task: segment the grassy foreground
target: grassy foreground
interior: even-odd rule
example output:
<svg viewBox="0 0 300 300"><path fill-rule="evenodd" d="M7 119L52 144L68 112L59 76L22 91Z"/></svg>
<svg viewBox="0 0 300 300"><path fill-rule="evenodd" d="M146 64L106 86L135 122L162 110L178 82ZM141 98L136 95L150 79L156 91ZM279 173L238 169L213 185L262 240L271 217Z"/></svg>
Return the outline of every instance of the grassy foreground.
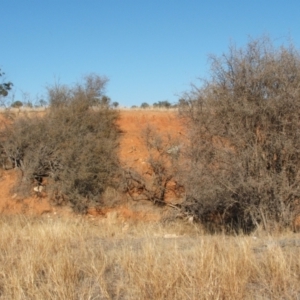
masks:
<svg viewBox="0 0 300 300"><path fill-rule="evenodd" d="M114 218L99 220L90 220L79 218L7 216L0 216L0 299L173 299L300 299L300 246L299 235L288 233L274 237L260 235L232 237L221 235L210 236L202 234L194 225L175 223L166 225L145 223L122 223Z"/></svg>

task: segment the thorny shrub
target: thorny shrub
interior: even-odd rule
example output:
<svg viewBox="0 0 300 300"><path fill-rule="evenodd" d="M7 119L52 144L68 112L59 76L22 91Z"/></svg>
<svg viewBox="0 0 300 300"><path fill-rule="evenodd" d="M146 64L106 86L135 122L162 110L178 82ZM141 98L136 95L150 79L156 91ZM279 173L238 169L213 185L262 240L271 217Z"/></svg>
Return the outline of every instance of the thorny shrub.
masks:
<svg viewBox="0 0 300 300"><path fill-rule="evenodd" d="M147 149L148 157L146 161L147 171L143 174L140 173L132 169L124 169L124 190L134 201L143 200L151 201L155 205L163 206L168 205L177 208L177 206L165 201L170 192L174 198L179 198L182 191L182 188L176 180L176 175L179 165L178 160L180 152L180 145L178 141L169 135L162 135L154 126L148 125L142 130L142 139Z"/></svg>
<svg viewBox="0 0 300 300"><path fill-rule="evenodd" d="M219 57L211 56L211 77L199 88L195 88L183 99L180 112L188 124L190 145L187 158L188 166L181 174L186 190L185 209L209 227L213 224L218 228L250 231L260 224L267 230L272 226L287 226L293 219L300 196L300 58L299 53L292 45L276 48L268 37L250 40L245 48L239 49L232 45L227 53Z"/></svg>
<svg viewBox="0 0 300 300"><path fill-rule="evenodd" d="M19 117L1 132L1 142L2 152L13 165L21 170L22 174L20 186L31 187L36 184L43 185L46 177L48 192L55 204L70 204L75 211L84 212L90 204L101 204L101 196L109 185L113 185L119 166L117 155L119 129L116 124L118 116L117 110L110 109L107 101L101 103L101 98L105 85L106 79L95 75L85 77L85 83L71 88L64 86L55 86L48 89L50 106L44 116L34 117Z"/></svg>

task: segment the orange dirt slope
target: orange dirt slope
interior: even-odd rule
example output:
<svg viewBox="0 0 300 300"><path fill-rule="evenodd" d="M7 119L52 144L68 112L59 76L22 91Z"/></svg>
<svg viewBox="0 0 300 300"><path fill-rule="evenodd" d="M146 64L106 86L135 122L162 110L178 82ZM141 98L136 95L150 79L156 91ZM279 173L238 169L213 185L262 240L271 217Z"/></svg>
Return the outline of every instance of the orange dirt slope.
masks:
<svg viewBox="0 0 300 300"><path fill-rule="evenodd" d="M121 117L119 121L119 125L123 133L120 144L120 158L121 162L124 167L130 167L138 169L144 164L148 157L147 149L143 137L144 130L149 126L154 128L159 134L164 135L170 134L175 139L182 139L184 128L179 119L176 111L164 111L144 110L121 111Z"/></svg>
<svg viewBox="0 0 300 300"><path fill-rule="evenodd" d="M169 134L173 137L180 138L184 130L177 116L177 112L169 110L162 111L148 110L121 110L118 124L122 132L120 143L120 159L122 166L132 168L143 173L147 168L146 162L148 155L147 150L142 137L143 131L148 125L157 129L162 135ZM41 215L41 214L55 212L59 213L59 209L52 207L47 199L38 197L33 192L32 197L22 199L13 191L15 183L17 182L18 170L10 170L8 171L1 171L0 176L0 213L12 214L21 213ZM146 211L144 214L140 204L138 213L133 213L126 203L115 210L125 218L135 218L139 219L143 218L156 219L150 212L148 218ZM3 124L4 119L1 115L1 123ZM90 213L94 215L93 209ZM105 213L111 210L103 211Z"/></svg>

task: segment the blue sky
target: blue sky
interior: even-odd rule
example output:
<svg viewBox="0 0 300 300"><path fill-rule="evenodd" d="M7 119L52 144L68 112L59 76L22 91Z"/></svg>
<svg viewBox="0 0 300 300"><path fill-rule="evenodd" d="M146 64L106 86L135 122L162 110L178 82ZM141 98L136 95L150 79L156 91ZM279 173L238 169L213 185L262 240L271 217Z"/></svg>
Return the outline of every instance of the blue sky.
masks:
<svg viewBox="0 0 300 300"><path fill-rule="evenodd" d="M190 83L197 83L197 78L207 76L209 67L207 58L209 54L219 55L227 51L230 40L241 46L246 44L249 36L256 38L268 34L277 43L285 43L290 37L298 49L300 45L300 1L284 0L172 0L24 0L0 0L1 15L0 20L0 67L6 74L6 79L14 83L15 100L28 100L35 101L41 98L46 99L46 87L58 82L71 85L81 80L84 75L94 73L108 77L107 95L124 106L139 105L143 102L151 103L167 100L173 103L177 101L181 94L190 89Z"/></svg>

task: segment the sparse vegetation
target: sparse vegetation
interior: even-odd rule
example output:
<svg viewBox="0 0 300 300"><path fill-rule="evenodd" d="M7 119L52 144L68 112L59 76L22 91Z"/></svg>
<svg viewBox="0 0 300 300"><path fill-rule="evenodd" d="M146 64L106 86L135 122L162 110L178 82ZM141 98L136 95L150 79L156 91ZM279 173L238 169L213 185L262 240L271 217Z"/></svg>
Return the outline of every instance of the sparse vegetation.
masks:
<svg viewBox="0 0 300 300"><path fill-rule="evenodd" d="M47 193L55 204L70 204L76 211L85 212L89 206L101 204L101 196L108 186L114 185L118 177L119 184L134 200L146 199L156 204L166 205L166 196L170 191L176 196L181 195L181 203L176 203L176 208L203 224L210 230L243 231L248 233L260 226L269 231L290 226L300 212L299 156L300 140L299 132L300 98L300 55L292 45L275 48L268 38L250 40L246 47L241 49L231 46L228 53L220 57L211 56L211 78L203 81L203 85L180 99L177 106L189 132L185 140L185 147L165 136L158 135L149 127L142 133L149 156L144 163L148 170L141 175L133 169L125 169L125 179L120 185L120 168L117 151L118 142L117 111L110 108L119 106L103 93L107 78L93 75L86 77L84 83L71 87L56 85L48 89L49 98L47 102L43 100L43 105L49 102L49 108L42 117L23 116L17 119L1 131L1 159L3 166L12 165L22 171L19 186L23 193L32 191L33 186L47 185ZM172 107L168 101L159 101L154 107ZM149 104L143 102L141 108L150 108ZM10 85L2 85L8 89Z"/></svg>
<svg viewBox="0 0 300 300"><path fill-rule="evenodd" d="M267 39L251 40L245 49L230 48L229 53L219 57L212 57L212 77L178 102L180 121L187 126L174 135L166 133L166 127L145 126L140 135L129 137L143 141L144 153L130 144L131 166L120 171L118 142L120 130L117 125L119 114L118 105L103 93L107 79L94 75L86 77L84 81L72 87L57 85L48 88L49 99L40 105L48 107L39 114L20 113L3 124L0 134L1 163L4 169L14 167L19 170L20 176L15 192L24 195L36 192L39 198L43 191L57 205L70 205L75 212L88 213L84 216L72 213L66 207L41 209L44 215L37 217L0 215L0 262L2 266L0 277L0 297L7 299L242 299L295 299L299 298L300 266L299 262L300 246L298 236L287 229L299 210L299 174L300 59L299 53L291 46L275 49ZM155 124L159 112L141 111L129 120L131 128L146 123L148 113ZM118 213L123 208L140 204L143 208L141 218L134 221ZM161 216L147 223L142 221L146 205L144 199L158 206L148 206ZM124 192L129 196L124 207L110 208L123 200ZM172 119L169 114L164 124L177 120L172 112ZM134 169L136 160L141 164L140 172ZM240 233L235 235L224 235L228 232ZM149 155L135 157L136 153ZM141 107L150 108L146 102Z"/></svg>
<svg viewBox="0 0 300 300"><path fill-rule="evenodd" d="M126 191L130 197L136 201L139 200L145 200L150 201L154 204L161 206L170 205L176 207L171 203L167 203L166 200L167 194L171 192L175 198L179 198L181 187L177 186L177 182L173 180L178 168L177 160L179 156L179 149L175 139L168 135L160 134L156 128L148 124L142 131L142 135L143 141L146 146L147 150L149 156L145 162L147 167L147 173L141 174L132 169L125 170L124 186Z"/></svg>

